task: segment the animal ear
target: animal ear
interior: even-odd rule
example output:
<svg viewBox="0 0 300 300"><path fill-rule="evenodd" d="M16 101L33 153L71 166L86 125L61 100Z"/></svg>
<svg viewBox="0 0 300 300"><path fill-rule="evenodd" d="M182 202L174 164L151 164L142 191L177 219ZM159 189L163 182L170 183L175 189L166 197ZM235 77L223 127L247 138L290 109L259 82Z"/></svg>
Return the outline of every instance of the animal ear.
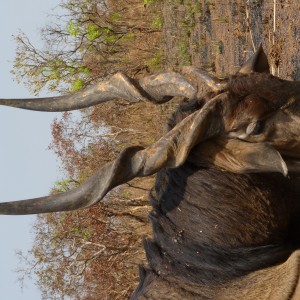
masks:
<svg viewBox="0 0 300 300"><path fill-rule="evenodd" d="M288 171L287 165L281 156L279 152L270 145L265 143L250 143L236 139L219 138L214 139L206 142L194 148L189 158L198 165L214 165L230 172L237 173L256 173L275 172L279 172L286 176Z"/></svg>
<svg viewBox="0 0 300 300"><path fill-rule="evenodd" d="M205 104L201 110L195 112L187 117L179 123L169 132L154 144L145 149L138 147L132 147L125 150L116 160L105 165L101 168L82 185L70 191L63 193L34 199L0 203L0 214L28 214L74 210L90 206L100 201L111 189L136 177L144 177L155 173L160 169L166 167L175 168L183 164L186 160L192 148L197 144L207 139L217 135L222 129L223 123L221 115L223 96L227 99L228 95L224 92Z"/></svg>
<svg viewBox="0 0 300 300"><path fill-rule="evenodd" d="M254 72L266 73L270 73L270 68L267 57L262 47L262 44L260 44L256 52L248 59L244 65L240 68L239 73L244 74L248 74Z"/></svg>

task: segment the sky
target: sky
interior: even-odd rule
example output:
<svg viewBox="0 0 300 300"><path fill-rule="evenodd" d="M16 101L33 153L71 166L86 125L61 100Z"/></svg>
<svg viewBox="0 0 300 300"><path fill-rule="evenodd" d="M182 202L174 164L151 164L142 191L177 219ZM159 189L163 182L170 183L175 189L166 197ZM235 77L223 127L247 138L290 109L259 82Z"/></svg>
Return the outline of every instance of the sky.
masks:
<svg viewBox="0 0 300 300"><path fill-rule="evenodd" d="M61 178L59 171L59 165L54 154L47 148L51 141L50 124L57 114L33 112L8 108L0 106L0 202L37 197L47 195L56 180ZM16 46L12 36L17 34L21 30L27 34L35 45L41 45L39 39L39 29L47 23L47 15L51 13L51 9L58 5L58 0L11 0L1 2L0 19L0 42L1 46L0 65L0 98L32 97L23 85L19 85L12 79L11 70ZM41 294L33 282L26 282L26 286L22 292L17 281L18 274L14 270L18 269L18 261L15 251L19 249L25 252L32 246L33 237L31 226L34 221L35 216L0 216L0 234L1 238L0 257L0 284L1 300L41 300Z"/></svg>

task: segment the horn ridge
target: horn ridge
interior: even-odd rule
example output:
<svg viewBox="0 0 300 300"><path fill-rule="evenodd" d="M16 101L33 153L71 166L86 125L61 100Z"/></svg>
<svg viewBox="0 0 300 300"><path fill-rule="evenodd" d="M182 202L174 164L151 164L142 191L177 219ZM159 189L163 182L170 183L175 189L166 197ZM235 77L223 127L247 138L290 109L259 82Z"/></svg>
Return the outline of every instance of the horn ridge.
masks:
<svg viewBox="0 0 300 300"><path fill-rule="evenodd" d="M112 189L117 186L131 180L136 177L142 177L152 175L164 167L174 168L178 167L185 162L192 148L200 142L218 134L222 128L220 103L226 98L226 92L217 96L203 106L203 108L186 117L164 136L159 140L147 148L137 147L132 147L125 149L115 161L106 164L92 175L86 182L70 191L54 195L26 200L0 203L0 214L7 214L11 215L20 214L31 214L51 212L75 210L81 208L88 207L97 203Z"/></svg>
<svg viewBox="0 0 300 300"><path fill-rule="evenodd" d="M120 72L115 74L108 79L97 83L81 91L71 94L55 97L16 99L0 99L0 105L30 110L41 111L56 112L67 111L85 108L116 99L123 99L131 102L146 101L150 101L158 104L166 102L176 96L182 96L188 98L193 98L196 93L195 89L190 82L178 73L172 72L168 72L160 73L156 75L152 75L140 80L133 79Z"/></svg>

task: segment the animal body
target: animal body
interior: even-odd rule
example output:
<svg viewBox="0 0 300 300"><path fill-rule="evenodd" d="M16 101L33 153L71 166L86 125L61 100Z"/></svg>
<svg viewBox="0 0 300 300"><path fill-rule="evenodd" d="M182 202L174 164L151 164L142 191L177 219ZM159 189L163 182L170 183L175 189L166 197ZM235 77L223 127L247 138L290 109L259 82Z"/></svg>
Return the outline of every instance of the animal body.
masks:
<svg viewBox="0 0 300 300"><path fill-rule="evenodd" d="M157 173L156 184L149 196L153 209L149 216L153 229L153 238L143 241L149 265L140 268L140 283L131 299L218 299L222 300L245 299L266 299L275 300L300 299L299 277L300 273L300 180L298 174L300 170L300 82L282 80L269 74L269 66L266 56L261 47L238 72L225 81L219 81L206 73L194 67L183 68L180 73L166 72L135 81L119 73L89 89L72 95L53 98L33 99L0 99L0 104L29 109L49 111L60 111L80 108L121 97L130 101L151 101L158 104L168 101L174 96L181 95L184 99L177 112L172 115L169 122L169 131L158 141L148 148L132 147L124 150L116 160L103 166L81 186L65 193L34 199L4 203L0 203L0 214L28 214L77 209L95 204L102 199L109 190L138 176L146 176ZM210 90L206 95L202 95L199 88L200 84L206 84Z"/></svg>

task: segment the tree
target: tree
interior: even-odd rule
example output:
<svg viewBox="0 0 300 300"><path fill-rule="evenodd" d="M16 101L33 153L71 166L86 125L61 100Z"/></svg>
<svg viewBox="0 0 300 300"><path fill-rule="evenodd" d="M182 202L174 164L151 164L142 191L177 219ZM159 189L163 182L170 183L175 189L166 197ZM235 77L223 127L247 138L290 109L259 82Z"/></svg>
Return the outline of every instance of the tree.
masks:
<svg viewBox="0 0 300 300"><path fill-rule="evenodd" d="M92 207L86 210L71 212L55 213L39 215L34 225L35 239L34 246L28 254L19 253L20 260L25 262L25 268L19 268L21 282L26 276L34 276L38 279L37 284L41 290L43 299L91 299L127 299L132 291L137 280L137 264L141 263L144 257L141 248L141 231L145 234L149 230L146 218L135 214L138 207L145 208L145 197L140 197L128 199L126 194L117 192L118 195L111 195L112 204L108 198L104 204ZM132 206L131 211L126 210L129 201ZM57 184L68 189L68 184Z"/></svg>
<svg viewBox="0 0 300 300"><path fill-rule="evenodd" d="M123 1L93 0L68 0L61 3L60 7L65 13L61 15L55 15L56 23L44 27L41 31L41 36L45 46L44 49L38 49L33 45L25 34L21 33L15 37L17 44L16 58L14 62L13 73L19 82L23 82L34 94L38 94L43 88L60 93L79 90L101 77L105 77L117 71L125 71L130 74L137 74L147 69L147 65L157 44L157 40L161 29L153 28L140 0Z"/></svg>

